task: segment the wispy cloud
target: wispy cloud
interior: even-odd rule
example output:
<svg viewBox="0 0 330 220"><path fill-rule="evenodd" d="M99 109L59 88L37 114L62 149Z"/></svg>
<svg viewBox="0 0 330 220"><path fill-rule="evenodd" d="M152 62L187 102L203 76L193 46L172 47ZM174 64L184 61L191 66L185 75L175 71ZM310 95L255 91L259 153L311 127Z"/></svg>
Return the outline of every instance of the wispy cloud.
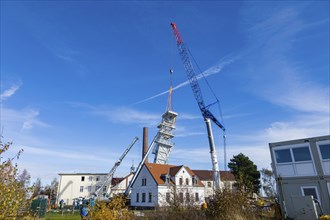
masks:
<svg viewBox="0 0 330 220"><path fill-rule="evenodd" d="M239 58L231 55L228 55L221 59L217 64L213 66L201 73L197 75L196 76L197 80L199 80L205 77L207 77L218 73L223 70L224 67L232 63ZM154 99L160 96L162 96L166 94L168 94L169 90L165 91L150 97L137 102L132 104L133 105L135 105L143 103ZM181 83L173 87L173 91L183 87L189 85L189 80L186 81Z"/></svg>
<svg viewBox="0 0 330 220"><path fill-rule="evenodd" d="M160 114L156 114L137 110L125 107L120 107L122 108L110 109L112 110L100 109L96 110L92 113L94 114L106 117L109 121L116 123L132 124L151 125L156 125L160 120Z"/></svg>
<svg viewBox="0 0 330 220"><path fill-rule="evenodd" d="M8 89L4 91L0 94L0 100L3 101L9 98L14 95L19 88L20 88L21 84L20 82L19 84L13 85Z"/></svg>
<svg viewBox="0 0 330 220"><path fill-rule="evenodd" d="M25 153L26 154L31 156L32 155L39 155L47 157L49 156L57 160L59 159L63 159L80 160L78 161L84 160L100 162L107 163L109 162L109 158L103 158L94 154L85 153L85 152L82 153L74 151L66 151L62 150L60 151L56 150L52 150L36 147L27 146L23 146Z"/></svg>
<svg viewBox="0 0 330 220"><path fill-rule="evenodd" d="M83 108L88 110L90 114L103 117L107 119L109 121L113 123L130 124L137 124L145 126L146 125L151 126L155 126L161 119L160 114L158 113L152 113L144 111L137 110L129 107L116 107L94 106L86 103L74 102L65 102L75 107Z"/></svg>
<svg viewBox="0 0 330 220"><path fill-rule="evenodd" d="M29 130L35 127L50 127L50 125L46 123L39 119L38 118L39 114L40 114L39 110L31 108L28 108L20 110L12 109L3 107L2 110L1 119L1 123L4 127L5 129L14 130ZM11 128L9 127L14 127L18 129Z"/></svg>
<svg viewBox="0 0 330 220"><path fill-rule="evenodd" d="M329 27L329 19L323 19L319 21L309 22L303 20L301 14L303 11L303 7L299 7L283 5L272 8L267 8L266 12L260 14L245 22L247 24L246 33L248 37L248 46L246 55L244 59L249 64L249 71L246 71L244 77L249 77L251 83L249 90L262 97L274 104L290 108L300 112L321 113L330 113L329 100L330 96L328 83L316 83L313 79L314 75L319 73L312 72L303 62L299 62L298 57L295 52L295 40L299 37L304 36L301 31L311 28L322 25ZM256 8L251 5L249 12L250 14Z"/></svg>

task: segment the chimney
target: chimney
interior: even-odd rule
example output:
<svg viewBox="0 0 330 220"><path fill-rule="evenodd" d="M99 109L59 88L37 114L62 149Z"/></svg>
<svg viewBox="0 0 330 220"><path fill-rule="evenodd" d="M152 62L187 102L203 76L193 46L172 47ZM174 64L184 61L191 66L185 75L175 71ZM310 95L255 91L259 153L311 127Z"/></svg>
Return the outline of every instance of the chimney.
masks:
<svg viewBox="0 0 330 220"><path fill-rule="evenodd" d="M142 161L144 157L147 152L148 148L148 129L147 127L143 127L143 140L142 155ZM145 163L148 163L148 157L146 157Z"/></svg>

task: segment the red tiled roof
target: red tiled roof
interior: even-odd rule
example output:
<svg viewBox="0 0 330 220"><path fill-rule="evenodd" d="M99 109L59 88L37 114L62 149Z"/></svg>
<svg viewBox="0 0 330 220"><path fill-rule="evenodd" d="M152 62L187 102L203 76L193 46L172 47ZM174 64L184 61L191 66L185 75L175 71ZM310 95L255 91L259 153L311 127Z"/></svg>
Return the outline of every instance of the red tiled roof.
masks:
<svg viewBox="0 0 330 220"><path fill-rule="evenodd" d="M111 186L114 186L121 182L124 178L122 177L113 177L111 181Z"/></svg>
<svg viewBox="0 0 330 220"><path fill-rule="evenodd" d="M213 180L213 171L209 170L192 170L202 181ZM229 171L220 171L221 182L222 181L235 181L235 178L233 174Z"/></svg>
<svg viewBox="0 0 330 220"><path fill-rule="evenodd" d="M179 166L165 164L145 163L146 168L147 168L154 179L156 181L157 185L161 185L165 184L165 179L161 178L162 175L168 175L172 177L176 175L179 170L183 167L184 167L191 176L198 175L193 172L189 167L181 165ZM203 186L202 182L198 179L198 186Z"/></svg>
<svg viewBox="0 0 330 220"><path fill-rule="evenodd" d="M127 176L123 177L113 177L111 181L111 186L114 186L118 184L126 179L128 179L129 175L130 176L134 174L132 173L128 174Z"/></svg>

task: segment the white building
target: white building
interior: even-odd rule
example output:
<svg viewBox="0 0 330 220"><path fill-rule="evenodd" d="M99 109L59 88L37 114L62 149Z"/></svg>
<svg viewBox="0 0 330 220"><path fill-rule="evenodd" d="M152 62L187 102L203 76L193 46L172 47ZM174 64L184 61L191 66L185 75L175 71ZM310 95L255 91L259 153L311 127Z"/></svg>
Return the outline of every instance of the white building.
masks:
<svg viewBox="0 0 330 220"><path fill-rule="evenodd" d="M179 166L165 164L145 163L142 168L137 177L132 185L131 194L131 206L141 208L153 208L157 206L167 206L172 199L174 195L177 195L181 201L185 204L189 203L190 204L200 205L205 201L204 190L204 186L195 173L188 167L183 165Z"/></svg>
<svg viewBox="0 0 330 220"><path fill-rule="evenodd" d="M213 171L209 170L192 170L198 177L202 182L204 186L205 194L206 199L208 197L213 196L215 188L213 178ZM221 182L221 186L222 190L224 188L231 190L235 190L234 184L235 182L235 178L233 174L229 171L218 171L220 172Z"/></svg>
<svg viewBox="0 0 330 220"><path fill-rule="evenodd" d="M107 177L108 173L59 173L59 181L57 198L57 202L63 199L67 205L72 205L73 199L81 197L86 198L90 198L94 194L96 190L100 188ZM133 175L129 173L129 175L123 178L113 178L111 182L111 191L110 195L119 193L123 193L127 187ZM105 188L101 189L106 194L106 186Z"/></svg>

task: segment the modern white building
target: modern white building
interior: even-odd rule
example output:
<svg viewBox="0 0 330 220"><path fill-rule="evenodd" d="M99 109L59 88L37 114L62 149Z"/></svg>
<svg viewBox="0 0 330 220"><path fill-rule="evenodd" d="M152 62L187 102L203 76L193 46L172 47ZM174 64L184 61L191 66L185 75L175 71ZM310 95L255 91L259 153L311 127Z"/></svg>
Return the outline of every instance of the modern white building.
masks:
<svg viewBox="0 0 330 220"><path fill-rule="evenodd" d="M281 207L283 218L304 219L318 219L317 213L330 214L330 135L325 136L316 137L272 143L269 144L273 168L276 180ZM315 204L315 199L318 201Z"/></svg>
<svg viewBox="0 0 330 220"><path fill-rule="evenodd" d="M93 196L96 191L102 186L107 177L108 173L59 173L59 181L57 197L57 202L63 199L66 205L72 205L73 199L81 197L82 198L89 198ZM105 194L110 192L110 196L119 193L123 193L127 187L133 175L132 173L127 176L123 178L113 178L111 182L111 191L109 190L104 186L102 190Z"/></svg>

